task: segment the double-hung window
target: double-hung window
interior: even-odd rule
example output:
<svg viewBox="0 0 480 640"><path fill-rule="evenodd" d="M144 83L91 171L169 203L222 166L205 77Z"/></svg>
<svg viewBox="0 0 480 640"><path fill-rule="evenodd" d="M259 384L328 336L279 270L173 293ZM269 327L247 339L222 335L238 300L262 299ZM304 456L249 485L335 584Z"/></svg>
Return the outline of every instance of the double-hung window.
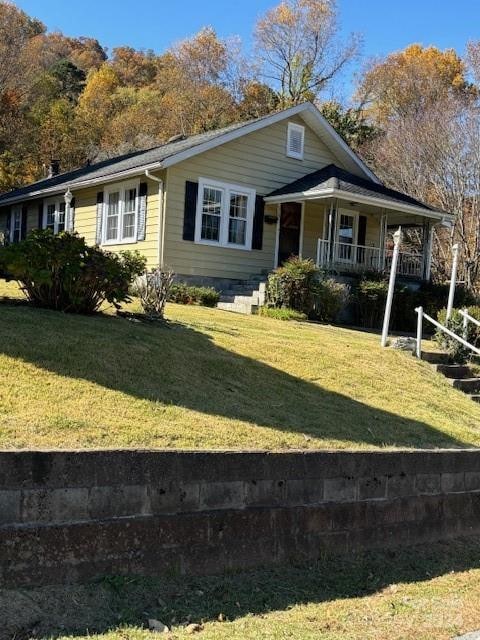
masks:
<svg viewBox="0 0 480 640"><path fill-rule="evenodd" d="M216 246L251 250L253 221L255 202L255 191L244 187L200 178L196 216L195 237L196 242Z"/></svg>
<svg viewBox="0 0 480 640"><path fill-rule="evenodd" d="M114 185L107 190L104 205L103 244L114 244L135 242L136 238L138 211L138 195L139 187L138 183L130 183L123 185Z"/></svg>
<svg viewBox="0 0 480 640"><path fill-rule="evenodd" d="M66 207L63 195L59 198L53 198L46 201L44 206L43 223L43 228L51 230L55 234L65 230L65 217Z"/></svg>
<svg viewBox="0 0 480 640"><path fill-rule="evenodd" d="M9 239L11 243L19 242L22 238L22 209L21 205L14 205L11 210L10 227L10 235Z"/></svg>

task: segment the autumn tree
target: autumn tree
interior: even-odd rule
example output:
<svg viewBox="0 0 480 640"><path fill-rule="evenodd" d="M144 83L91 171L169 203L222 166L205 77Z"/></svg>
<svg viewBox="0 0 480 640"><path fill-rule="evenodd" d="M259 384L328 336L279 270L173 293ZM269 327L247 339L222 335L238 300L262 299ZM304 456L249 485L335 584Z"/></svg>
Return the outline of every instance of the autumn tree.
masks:
<svg viewBox="0 0 480 640"><path fill-rule="evenodd" d="M264 77L268 83L272 83L278 95L281 108L316 98L326 86L355 56L359 47L359 37L351 34L348 43L342 43L338 37L338 18L335 0L285 0L269 11L256 23L255 38L256 51L261 63Z"/></svg>
<svg viewBox="0 0 480 640"><path fill-rule="evenodd" d="M466 94L472 90L466 78L466 66L464 62L452 48L442 51L435 46L425 47L419 44L412 44L402 51L393 53L370 64L361 76L356 95L357 103L377 124L384 125L390 118L420 115L437 101L449 96Z"/></svg>
<svg viewBox="0 0 480 640"><path fill-rule="evenodd" d="M365 114L360 108L344 107L338 102L333 100L324 102L319 105L319 109L322 114L333 127L351 147L358 150L362 148L365 144L373 139L377 132L376 128L368 121Z"/></svg>

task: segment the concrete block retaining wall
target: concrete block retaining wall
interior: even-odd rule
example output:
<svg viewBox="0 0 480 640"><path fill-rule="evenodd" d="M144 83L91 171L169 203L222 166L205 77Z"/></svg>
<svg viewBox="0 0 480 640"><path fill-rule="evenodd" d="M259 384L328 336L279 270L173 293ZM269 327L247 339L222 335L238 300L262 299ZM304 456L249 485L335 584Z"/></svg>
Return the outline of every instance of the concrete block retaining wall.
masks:
<svg viewBox="0 0 480 640"><path fill-rule="evenodd" d="M291 561L314 559L326 552L347 552L360 549L420 543L480 532L480 451L396 452L303 452L283 453L243 452L84 451L80 452L0 452L0 585L8 587L82 581L106 574L160 575L174 573L205 574Z"/></svg>

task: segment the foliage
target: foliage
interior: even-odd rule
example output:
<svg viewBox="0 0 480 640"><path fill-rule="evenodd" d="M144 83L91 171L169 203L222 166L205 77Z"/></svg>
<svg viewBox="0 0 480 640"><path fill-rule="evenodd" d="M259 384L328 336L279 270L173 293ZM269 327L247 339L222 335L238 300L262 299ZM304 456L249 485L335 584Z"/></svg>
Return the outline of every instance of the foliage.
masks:
<svg viewBox="0 0 480 640"><path fill-rule="evenodd" d="M320 112L349 145L355 149L359 149L363 145L373 139L377 132L375 127L367 120L364 112L359 108L344 108L338 101L327 101L322 103L319 107Z"/></svg>
<svg viewBox="0 0 480 640"><path fill-rule="evenodd" d="M460 309L453 309L450 319L447 322L446 315L446 309L444 308L438 311L437 320L457 335L464 338L471 344L478 347L480 344L480 327L469 321L465 332L465 328L463 316L459 313ZM448 353L452 361L456 363L464 363L473 355L472 351L439 329L435 331L435 339L442 349ZM471 306L467 308L468 314L475 319L480 321L480 306Z"/></svg>
<svg viewBox="0 0 480 640"><path fill-rule="evenodd" d="M340 313L346 306L349 300L349 289L348 285L338 282L332 278L320 277L316 283L315 287L314 302L314 306L311 317L322 322L334 322Z"/></svg>
<svg viewBox="0 0 480 640"><path fill-rule="evenodd" d="M163 318L165 306L173 281L174 275L173 271L156 268L140 277L137 282L135 288L145 315L150 318Z"/></svg>
<svg viewBox="0 0 480 640"><path fill-rule="evenodd" d="M171 286L168 298L169 301L180 304L197 304L208 307L215 307L218 302L220 295L213 287L206 287L190 285L183 283L175 283Z"/></svg>
<svg viewBox="0 0 480 640"><path fill-rule="evenodd" d="M341 43L338 38L337 9L335 0L283 0L280 4L270 10L256 23L255 38L257 52L263 64L264 77L272 81L282 107L290 106L308 100L313 100L327 84L356 54L359 46L359 38L351 33L348 43Z"/></svg>
<svg viewBox="0 0 480 640"><path fill-rule="evenodd" d="M381 324L384 312L388 289L388 283L384 280L371 280L362 278L359 282L355 294L355 298L357 313L357 322L361 327L374 328L381 326Z"/></svg>
<svg viewBox="0 0 480 640"><path fill-rule="evenodd" d="M466 65L453 49L442 51L434 46L424 47L419 44L412 44L402 51L389 54L384 59L376 60L363 74L357 92L357 100L378 125L384 125L393 117L420 114L438 101L449 95L461 95L469 92L471 88L466 79Z"/></svg>
<svg viewBox="0 0 480 640"><path fill-rule="evenodd" d="M129 287L133 280L145 270L145 260L138 252L108 253L95 246L88 246L84 239L75 234L65 232L55 235L48 230L32 231L27 238L21 242L3 247L0 251L0 268L7 278L19 281L21 288L30 302L37 306L74 313L94 313L105 300L116 306L129 300Z"/></svg>
<svg viewBox="0 0 480 640"><path fill-rule="evenodd" d="M277 308L273 307L261 306L259 312L261 316L269 317L284 321L303 321L307 319L307 316L303 313L301 313L293 309L285 308Z"/></svg>
<svg viewBox="0 0 480 640"><path fill-rule="evenodd" d="M266 290L266 304L268 307L293 309L308 316L314 308L315 300L315 292L316 282L319 275L319 271L312 260L308 259L303 260L298 257L293 257L285 262L283 266L279 267L269 275Z"/></svg>

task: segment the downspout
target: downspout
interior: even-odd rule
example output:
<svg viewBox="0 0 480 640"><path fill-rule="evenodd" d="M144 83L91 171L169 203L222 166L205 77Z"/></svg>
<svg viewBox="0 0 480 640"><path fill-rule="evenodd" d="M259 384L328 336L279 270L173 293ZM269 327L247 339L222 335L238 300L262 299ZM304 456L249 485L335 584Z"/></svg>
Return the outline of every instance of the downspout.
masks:
<svg viewBox="0 0 480 640"><path fill-rule="evenodd" d="M165 229L164 218L163 203L164 199L163 180L150 173L147 168L145 171L145 176L153 181L158 183L158 218L159 222L158 243L158 248L157 261L160 268L163 269L164 264L164 247Z"/></svg>

